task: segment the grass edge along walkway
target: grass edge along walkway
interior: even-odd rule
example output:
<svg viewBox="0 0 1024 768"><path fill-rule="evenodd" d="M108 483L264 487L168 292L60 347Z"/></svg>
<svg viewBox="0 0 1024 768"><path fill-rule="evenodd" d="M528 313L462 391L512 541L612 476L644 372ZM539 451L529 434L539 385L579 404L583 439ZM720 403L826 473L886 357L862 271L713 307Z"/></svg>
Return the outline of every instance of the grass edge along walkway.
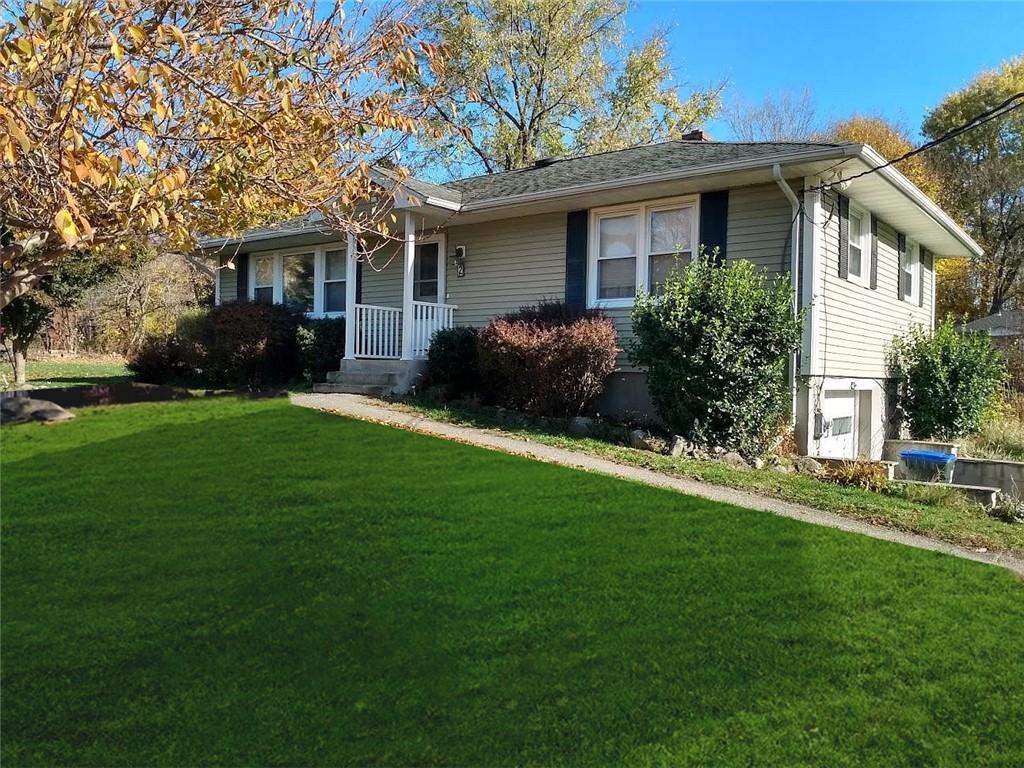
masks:
<svg viewBox="0 0 1024 768"><path fill-rule="evenodd" d="M749 492L677 477L642 468L630 466L587 454L492 432L481 428L446 423L390 408L373 399L357 395L339 394L309 394L293 393L290 398L293 404L454 440L508 453L526 456L539 460L614 476L707 499L766 512L812 524L824 526L1005 568L1024 579L1024 561L1008 552L976 551L938 539L854 519L794 503Z"/></svg>

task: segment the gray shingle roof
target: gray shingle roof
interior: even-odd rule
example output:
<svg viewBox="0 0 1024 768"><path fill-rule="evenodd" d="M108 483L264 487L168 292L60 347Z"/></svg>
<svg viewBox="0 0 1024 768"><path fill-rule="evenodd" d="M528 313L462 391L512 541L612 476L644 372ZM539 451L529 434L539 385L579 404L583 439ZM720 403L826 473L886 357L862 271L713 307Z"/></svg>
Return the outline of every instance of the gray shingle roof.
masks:
<svg viewBox="0 0 1024 768"><path fill-rule="evenodd" d="M559 159L548 165L467 178L446 183L443 187L461 193L461 203L467 204L500 199L524 194L553 192L596 183L609 182L657 172L680 171L733 162L775 158L824 148L848 146L843 144L800 142L736 142L671 141L575 158Z"/></svg>
<svg viewBox="0 0 1024 768"><path fill-rule="evenodd" d="M974 320L963 325L964 330L973 331L983 331L997 335L1024 335L1024 311L1018 310L1006 310L998 314L991 315Z"/></svg>

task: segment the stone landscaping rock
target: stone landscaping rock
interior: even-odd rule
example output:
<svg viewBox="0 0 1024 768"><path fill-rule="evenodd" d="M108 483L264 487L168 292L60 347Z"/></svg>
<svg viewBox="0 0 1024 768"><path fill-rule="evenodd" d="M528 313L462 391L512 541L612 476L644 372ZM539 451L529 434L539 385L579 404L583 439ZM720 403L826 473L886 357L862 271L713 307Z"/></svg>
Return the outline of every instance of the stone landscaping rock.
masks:
<svg viewBox="0 0 1024 768"><path fill-rule="evenodd" d="M726 453L721 457L721 461L727 465L739 468L749 469L751 467L748 463L739 453L732 451Z"/></svg>
<svg viewBox="0 0 1024 768"><path fill-rule="evenodd" d="M821 464L813 458L804 456L793 458L793 467L800 473L812 475L817 475L821 472L823 468Z"/></svg>
<svg viewBox="0 0 1024 768"><path fill-rule="evenodd" d="M760 470L765 468L766 462L763 458L759 457L755 457L751 463L754 469Z"/></svg>
<svg viewBox="0 0 1024 768"><path fill-rule="evenodd" d="M568 431L572 434L584 436L591 434L595 425L595 419L584 416L577 416L572 418L569 424Z"/></svg>
<svg viewBox="0 0 1024 768"><path fill-rule="evenodd" d="M793 474L795 471L792 465L788 463L780 462L772 465L771 470L774 472L782 474Z"/></svg>
<svg viewBox="0 0 1024 768"><path fill-rule="evenodd" d="M673 457L690 456L696 454L696 447L690 441L683 437L678 435L674 435L671 440L668 447L667 454Z"/></svg>
<svg viewBox="0 0 1024 768"><path fill-rule="evenodd" d="M52 402L28 397L12 397L3 399L0 403L0 423L7 424L13 424L37 421L52 423L70 420L74 418L74 414Z"/></svg>
<svg viewBox="0 0 1024 768"><path fill-rule="evenodd" d="M629 434L629 446L635 449L648 451L652 450L651 444L648 440L648 435L642 429L634 429Z"/></svg>

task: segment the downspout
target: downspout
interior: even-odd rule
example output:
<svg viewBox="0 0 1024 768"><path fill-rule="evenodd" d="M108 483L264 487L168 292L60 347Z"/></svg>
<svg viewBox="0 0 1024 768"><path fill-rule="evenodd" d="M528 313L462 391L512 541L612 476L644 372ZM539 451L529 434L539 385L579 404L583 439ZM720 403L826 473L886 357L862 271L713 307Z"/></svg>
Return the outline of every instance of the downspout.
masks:
<svg viewBox="0 0 1024 768"><path fill-rule="evenodd" d="M791 204L792 211L791 226L791 262L792 306L793 316L796 317L800 310L799 287L800 264L799 243L801 202L783 176L781 165L777 163L772 166L772 175L778 185ZM796 424L798 399L797 380L798 375L797 362L797 352L791 356L791 418L795 429Z"/></svg>

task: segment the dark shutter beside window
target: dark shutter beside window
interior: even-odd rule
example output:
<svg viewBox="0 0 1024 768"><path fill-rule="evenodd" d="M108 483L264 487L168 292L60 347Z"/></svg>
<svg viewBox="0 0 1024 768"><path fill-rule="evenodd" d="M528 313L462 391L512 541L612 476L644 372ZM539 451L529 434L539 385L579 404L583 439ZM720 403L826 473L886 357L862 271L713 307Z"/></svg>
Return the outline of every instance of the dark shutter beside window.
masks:
<svg viewBox="0 0 1024 768"><path fill-rule="evenodd" d="M589 214L588 210L568 211L567 218L567 231L565 265L565 303L572 305L582 307L586 305L588 218Z"/></svg>
<svg viewBox="0 0 1024 768"><path fill-rule="evenodd" d="M839 247L838 274L841 279L847 279L849 272L849 199L842 195L838 195L839 221Z"/></svg>
<svg viewBox="0 0 1024 768"><path fill-rule="evenodd" d="M873 214L870 218L871 237L870 258L871 262L870 267L870 288L873 290L877 289L878 261L878 220Z"/></svg>
<svg viewBox="0 0 1024 768"><path fill-rule="evenodd" d="M726 251L729 190L720 190L711 192L702 193L700 200L699 243L704 246L706 254L710 256L717 249L716 263L722 264L727 255Z"/></svg>
<svg viewBox="0 0 1024 768"><path fill-rule="evenodd" d="M926 271L931 273L931 277L934 286L933 258L931 253L919 245L920 273L919 306L923 307L925 295L924 286L924 278Z"/></svg>
<svg viewBox="0 0 1024 768"><path fill-rule="evenodd" d="M905 272L907 255L906 252L906 239L904 234L898 232L897 237L898 265L898 278L897 282L898 298L903 300L906 278Z"/></svg>
<svg viewBox="0 0 1024 768"><path fill-rule="evenodd" d="M247 254L237 255L235 259L237 287L236 301L243 302L248 300L249 287L248 289L249 257Z"/></svg>

